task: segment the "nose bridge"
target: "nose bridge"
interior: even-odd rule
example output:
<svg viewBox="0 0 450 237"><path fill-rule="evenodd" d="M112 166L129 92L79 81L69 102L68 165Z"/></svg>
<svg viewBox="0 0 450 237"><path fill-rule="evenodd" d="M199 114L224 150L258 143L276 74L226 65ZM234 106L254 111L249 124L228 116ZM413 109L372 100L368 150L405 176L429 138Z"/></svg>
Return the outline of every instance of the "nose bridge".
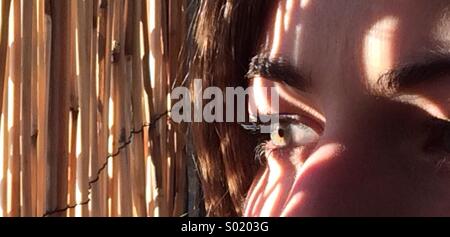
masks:
<svg viewBox="0 0 450 237"><path fill-rule="evenodd" d="M339 101L335 100L329 104L329 110L327 108L326 121L321 140L323 144L332 143L341 144L347 146L354 143L364 143L365 140L377 136L376 123L380 123L370 117L372 115L367 113L377 113L369 110L363 105L359 105L359 101L352 100L350 96L348 98L344 98Z"/></svg>

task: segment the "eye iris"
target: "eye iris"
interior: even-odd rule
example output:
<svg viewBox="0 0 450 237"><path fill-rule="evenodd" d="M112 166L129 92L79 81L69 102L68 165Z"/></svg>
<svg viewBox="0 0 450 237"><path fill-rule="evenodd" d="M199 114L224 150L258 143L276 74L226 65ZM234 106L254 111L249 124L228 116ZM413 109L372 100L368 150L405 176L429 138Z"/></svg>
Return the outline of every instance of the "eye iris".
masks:
<svg viewBox="0 0 450 237"><path fill-rule="evenodd" d="M287 128L281 126L274 130L271 135L271 139L274 144L278 146L285 146L287 145L289 140Z"/></svg>

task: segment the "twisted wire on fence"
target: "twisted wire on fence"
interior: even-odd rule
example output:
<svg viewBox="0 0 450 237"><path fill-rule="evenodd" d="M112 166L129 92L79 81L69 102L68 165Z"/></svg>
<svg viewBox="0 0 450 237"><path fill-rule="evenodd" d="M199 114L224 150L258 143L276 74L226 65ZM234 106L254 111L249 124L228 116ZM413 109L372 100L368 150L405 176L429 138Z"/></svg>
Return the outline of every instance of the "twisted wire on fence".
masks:
<svg viewBox="0 0 450 237"><path fill-rule="evenodd" d="M169 111L165 112L157 116L149 123L143 124L137 131L134 127L130 132L128 138L117 148L116 152L108 155L105 159L105 161L102 166L98 169L94 178L89 181L88 186L88 197L85 201L78 203L72 204L68 204L64 207L58 208L48 211L43 214L43 217L47 217L57 213L64 212L70 209L77 208L75 207L80 206L87 205L91 201L90 196L93 186L100 178L100 174L104 171L108 164L110 159L118 156L122 151L124 149L132 143L132 140L135 135L143 133L145 128L150 128L150 129L154 128L155 123L167 115L168 115Z"/></svg>

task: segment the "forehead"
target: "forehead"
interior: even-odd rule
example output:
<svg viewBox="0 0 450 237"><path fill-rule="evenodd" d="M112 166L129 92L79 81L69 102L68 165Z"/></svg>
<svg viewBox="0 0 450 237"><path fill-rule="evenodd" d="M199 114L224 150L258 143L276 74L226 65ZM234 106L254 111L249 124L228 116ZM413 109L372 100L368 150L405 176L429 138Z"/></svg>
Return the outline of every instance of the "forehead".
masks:
<svg viewBox="0 0 450 237"><path fill-rule="evenodd" d="M372 83L379 75L397 65L409 62L425 56L431 52L450 52L450 2L446 0L395 0L360 1L348 0L281 0L268 30L267 49L272 56L281 56L288 59L302 70L327 84L340 83L338 78L353 76L359 78L358 82Z"/></svg>

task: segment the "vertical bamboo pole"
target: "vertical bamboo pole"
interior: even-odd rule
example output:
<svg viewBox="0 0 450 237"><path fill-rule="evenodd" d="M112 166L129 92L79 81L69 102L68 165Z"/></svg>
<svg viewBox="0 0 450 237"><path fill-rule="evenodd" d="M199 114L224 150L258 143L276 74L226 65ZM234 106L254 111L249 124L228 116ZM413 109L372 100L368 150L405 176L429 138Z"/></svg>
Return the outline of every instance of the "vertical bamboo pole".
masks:
<svg viewBox="0 0 450 237"><path fill-rule="evenodd" d="M132 149L133 145L129 143L123 151L120 167L120 185L121 195L120 199L121 199L122 216L133 216L133 195L132 170L132 162L135 153ZM125 137L124 141L126 142L130 141L132 142L136 136L130 137L131 129L131 107L132 105L130 96L131 92L130 84L131 82L132 65L132 61L124 55L125 63L123 71L124 73L122 78L123 82L120 88L120 97L123 101L121 104L121 111L120 111L122 118L122 131L124 131Z"/></svg>
<svg viewBox="0 0 450 237"><path fill-rule="evenodd" d="M98 45L97 28L98 24L97 19L97 11L98 1L94 0L88 2L88 7L92 13L88 18L89 21L91 18L91 33L92 31L91 43L90 62L91 60L90 99L90 136L91 150L90 161L91 173L90 175L91 179L95 176L98 169L101 164L98 163L98 149L97 116L98 102L97 91L97 53ZM91 203L91 216L101 216L100 195L100 187L98 183L95 183L92 188Z"/></svg>
<svg viewBox="0 0 450 237"><path fill-rule="evenodd" d="M12 131L12 151L13 153L11 163L11 174L12 178L11 185L11 209L10 216L20 216L20 158L20 99L21 93L20 89L21 83L21 0L14 0L14 42L12 48L11 58L12 68L12 73L11 77L14 84L14 104L13 113L14 119Z"/></svg>
<svg viewBox="0 0 450 237"><path fill-rule="evenodd" d="M173 212L174 204L174 186L175 180L174 182L175 164L175 133L174 124L169 121L167 125L166 135L168 140L166 148L167 153L166 166L166 197L168 216L172 216Z"/></svg>
<svg viewBox="0 0 450 237"><path fill-rule="evenodd" d="M21 216L33 216L32 204L33 200L32 199L32 156L33 158L32 149L33 142L32 139L32 133L31 129L32 115L31 107L32 91L31 85L32 81L32 62L33 64L32 50L33 12L33 1L23 1L23 15L22 13L23 32L22 45L23 43L22 54L22 65L23 69L22 74L22 81L23 85L22 94L23 92L22 101L22 154L21 158L22 186L21 199L22 201Z"/></svg>
<svg viewBox="0 0 450 237"><path fill-rule="evenodd" d="M167 99L168 89L168 85L170 81L169 46L169 1L161 1L161 23L160 27L161 32L160 39L162 47L161 52L161 62L162 72L161 77L157 82L157 88L159 88L157 97L160 105L158 112L159 115L168 109ZM168 142L169 140L168 127L167 120L163 119L159 121L159 134L161 142L160 144L161 148L161 156L159 157L162 161L163 179L164 205L163 216L170 216L171 214L172 204L170 194L171 181L170 177L171 169L171 159L168 148L170 146Z"/></svg>
<svg viewBox="0 0 450 237"><path fill-rule="evenodd" d="M6 89L4 95L3 106L4 104L2 114L5 117L0 122L2 125L2 129L1 136L3 143L2 149L0 156L0 161L2 167L0 171L0 217L5 217L7 214L7 182L8 160L8 133L9 135L7 118L8 114L7 105L8 100L7 96L8 94Z"/></svg>
<svg viewBox="0 0 450 237"><path fill-rule="evenodd" d="M38 1L33 1L32 4L32 67L31 90L31 151L31 169L32 185L31 189L32 207L32 216L36 216L37 210L37 178L36 180L37 172L37 153L38 123L38 70L38 13Z"/></svg>
<svg viewBox="0 0 450 237"><path fill-rule="evenodd" d="M129 121L130 122L132 109L129 109L131 97L131 92L129 89L130 84L133 78L132 73L132 50L133 46L132 45L133 23L132 19L134 14L133 1L125 0L124 30L125 36L123 43L124 47L124 55L123 60L125 60L124 76L126 77L121 79L125 82L122 84L126 86L125 90L121 90L121 96L124 101L123 105L122 110L124 110L123 117L123 122L125 129L125 131L129 131L131 129ZM136 152L132 149L127 149L127 156L129 163L124 168L130 173L129 182L130 180L129 186L131 186L130 191L131 215L136 212L135 203L133 203L134 183L131 170ZM134 141L130 141L133 142L126 147L134 147ZM137 136L134 136L133 138L133 139Z"/></svg>
<svg viewBox="0 0 450 237"><path fill-rule="evenodd" d="M77 144L78 119L79 115L78 102L78 96L71 96L71 101L70 124L70 138L69 159L68 164L69 168L68 177L68 203L73 206L76 202L76 188L77 166L77 156L76 152ZM69 209L67 214L70 218L75 216L75 209ZM77 87L73 86L71 94L77 91ZM72 77L73 82L70 84L76 84L76 77Z"/></svg>
<svg viewBox="0 0 450 237"><path fill-rule="evenodd" d="M48 122L47 117L49 113L48 105L49 103L49 87L51 46L51 17L45 9L46 1L44 0L38 0L38 9L39 13L38 22L38 84L38 122L37 153L37 178L36 176L37 184L37 216L42 216L47 208L46 205L46 193L45 189L47 185L47 169L46 165L47 161L47 146Z"/></svg>
<svg viewBox="0 0 450 237"><path fill-rule="evenodd" d="M108 10L106 50L105 78L104 89L104 118L105 122L104 124L107 142L106 147L106 154L113 153L113 140L115 139L113 131L114 127L114 119L113 112L114 104L109 102L113 100L112 95L113 82L112 78L113 60L115 56L113 56L113 51L116 46L115 39L116 39L115 35L116 27L114 27L114 22L117 17L116 2L118 0L110 0ZM114 166L115 161L108 163L108 179L106 184L107 188L108 204L108 212L109 216L117 216L118 211L117 206L117 189L115 186L117 183L117 164Z"/></svg>
<svg viewBox="0 0 450 237"><path fill-rule="evenodd" d="M99 53L99 103L100 116L99 121L99 153L98 162L102 166L108 153L108 141L109 129L108 124L110 88L110 69L111 67L110 62L111 42L113 7L113 1L100 0L99 9L99 44L98 42ZM108 216L108 211L107 172L103 172L99 177L98 185L100 186L100 212L102 216Z"/></svg>
<svg viewBox="0 0 450 237"><path fill-rule="evenodd" d="M3 124L3 141L5 145L3 147L3 152L2 156L3 168L2 172L3 176L0 185L0 195L1 202L0 204L2 208L2 216L4 217L8 216L8 176L10 153L10 133L11 135L10 126L10 115L11 111L10 107L9 98L10 92L9 88L11 84L10 80L6 80L6 85L5 85L8 89L4 90L3 111L3 116L4 118L2 122ZM10 49L7 53L6 63L10 66ZM10 67L7 67L5 71L6 78L9 78L10 72Z"/></svg>
<svg viewBox="0 0 450 237"><path fill-rule="evenodd" d="M117 64L114 77L116 99L115 102L117 106L115 124L116 122L116 135L118 135L117 145L122 145L128 141L130 132L129 113L129 105L130 107L129 98L126 96L129 92L129 81L126 72L125 41L126 33L126 27L129 17L129 6L128 1L119 0L120 4L124 9L124 11L120 10L121 14L120 13L119 40L121 46L119 54L119 61L115 64ZM132 205L130 179L130 155L129 146L126 146L121 152L119 156L119 187L121 216L132 216Z"/></svg>
<svg viewBox="0 0 450 237"><path fill-rule="evenodd" d="M113 125L112 129L113 137L113 153L115 153L119 146L120 141L123 140L120 136L120 122L118 116L118 110L121 110L118 106L120 99L118 97L117 86L118 88L117 81L119 71L119 67L120 53L122 50L123 45L121 45L120 37L122 21L123 0L114 0L114 11L112 31L111 59L112 63L111 64L112 95L113 109ZM111 188L109 191L111 194L111 212L112 216L119 216L121 213L120 207L119 172L119 161L122 157L119 155L114 158L112 164L112 171Z"/></svg>
<svg viewBox="0 0 450 237"><path fill-rule="evenodd" d="M7 174L8 166L9 150L8 141L9 131L7 119L8 117L8 111L7 107L8 103L8 91L3 88L8 86L7 74L7 69L6 65L9 65L7 49L8 49L9 21L10 12L11 0L5 0L1 2L1 7L0 44L0 111L3 115L3 120L0 119L0 121L3 125L3 154L0 154L2 156L0 160L2 163L2 175L0 178L0 208L2 209L2 213L0 213L0 216L6 216L7 212Z"/></svg>
<svg viewBox="0 0 450 237"><path fill-rule="evenodd" d="M90 32L87 22L87 11L86 2L83 0L77 0L77 30L78 34L77 45L78 56L77 63L79 67L79 75L78 80L80 104L81 132L81 152L77 160L77 192L81 193L77 198L78 203L85 202L88 198L88 185L90 145L89 137L90 137L89 133L90 117L89 113L90 111L90 67ZM76 208L81 210L80 216L89 216L87 204Z"/></svg>
<svg viewBox="0 0 450 237"><path fill-rule="evenodd" d="M150 61L151 54L150 48L152 41L150 36L150 32L153 37L157 32L153 32L154 28L154 24L150 24L150 21L155 22L155 1L142 0L142 5L144 10L142 15L143 29L143 43L144 47L143 68L144 85L147 98L146 114L148 117L146 121L151 121L151 115L155 114L154 99L154 95L151 80L156 78L156 68L153 75L150 68L151 60ZM155 209L156 209L155 194L158 188L158 182L161 182L161 170L154 167L160 167L160 160L156 158L160 153L158 141L157 139L155 129L149 133L145 131L144 135L144 139L146 147L146 153L145 151L147 162L146 166L147 168L147 189L148 216L156 216ZM153 59L151 63L155 63Z"/></svg>
<svg viewBox="0 0 450 237"><path fill-rule="evenodd" d="M150 132L152 147L152 161L155 167L156 183L156 198L155 205L159 212L157 216L167 216L168 212L166 203L165 190L166 173L164 169L166 168L165 163L166 154L165 151L166 142L165 138L166 124L164 120L161 120L156 122L154 127ZM153 37L151 39L151 47L155 60L155 69L154 74L155 88L157 88L156 93L154 93L155 101L159 101L155 106L155 110L151 112L151 118L154 118L159 113L165 110L164 90L161 81L165 81L164 64L163 60L162 33L162 25L164 24L162 21L162 13L163 9L162 5L163 1L153 1L154 7L151 12L151 18L154 22L155 29L153 33Z"/></svg>
<svg viewBox="0 0 450 237"><path fill-rule="evenodd" d="M151 31L149 23L149 15L148 10L150 5L147 0L142 0L141 10L142 8L143 10L141 15L143 27L143 42L144 52L142 65L143 69L143 77L144 87L148 97L148 102L149 109L152 113L154 112L153 93L153 89L151 83L150 60L150 48L151 40L149 34Z"/></svg>
<svg viewBox="0 0 450 237"><path fill-rule="evenodd" d="M5 80L6 60L8 44L9 21L9 15L11 3L11 0L2 0L1 7L2 7L1 12L0 45L0 111L2 111L3 101L3 93L5 85Z"/></svg>
<svg viewBox="0 0 450 237"><path fill-rule="evenodd" d="M68 163L69 167L68 180L68 204L73 205L77 202L76 197L77 189L76 191L77 169L77 145L78 141L77 137L79 129L79 99L77 71L77 58L76 47L77 43L76 39L77 19L77 1L71 1L69 8L70 19L69 22L70 25L69 30L69 42L68 46L70 67L68 67L68 72L70 84L70 122L69 126L70 130L69 160ZM69 209L67 215L71 217L75 216L75 209Z"/></svg>
<svg viewBox="0 0 450 237"><path fill-rule="evenodd" d="M48 147L47 162L49 179L47 185L47 210L53 210L67 205L67 178L68 134L68 120L69 114L68 91L69 82L67 73L68 63L68 52L67 48L69 31L69 8L70 0L51 0L50 5L53 24L52 29L51 57L49 95L49 110L48 123L52 125L48 127ZM65 213L58 213L55 215L65 215Z"/></svg>
<svg viewBox="0 0 450 237"><path fill-rule="evenodd" d="M131 96L133 112L133 129L136 131L141 129L143 122L143 105L142 103L143 93L142 72L140 52L141 47L140 32L141 8L141 1L130 1L131 5L129 10L131 19L130 22L131 29L129 29L129 34L127 34L127 43L126 41L127 55L131 58L132 91ZM132 150L135 151L131 161L132 169L132 181L133 201L137 216L146 216L145 189L145 162L143 138L143 133L136 134L133 140Z"/></svg>

